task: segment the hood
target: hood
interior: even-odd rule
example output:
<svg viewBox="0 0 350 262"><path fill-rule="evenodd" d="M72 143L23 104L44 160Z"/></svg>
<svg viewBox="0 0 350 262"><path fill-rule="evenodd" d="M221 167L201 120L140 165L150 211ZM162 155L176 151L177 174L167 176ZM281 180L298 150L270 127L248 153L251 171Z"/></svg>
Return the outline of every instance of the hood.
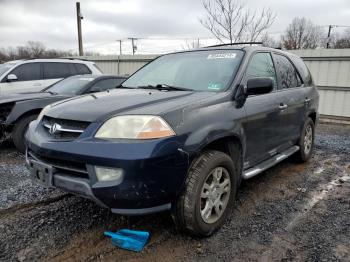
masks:
<svg viewBox="0 0 350 262"><path fill-rule="evenodd" d="M142 89L134 90L126 89L124 90L116 90L91 94L64 100L51 105L51 107L45 114L45 115L56 118L92 122L100 122L111 116L119 114L123 115L128 113L133 114L149 114L160 115L170 110L178 109L188 104L192 104L210 96L214 96L212 92L171 91L146 90Z"/></svg>
<svg viewBox="0 0 350 262"><path fill-rule="evenodd" d="M34 92L32 93L27 93L11 94L3 96L0 96L0 104L2 104L12 102L17 102L21 101L37 99L51 97L56 96L49 93L41 92Z"/></svg>

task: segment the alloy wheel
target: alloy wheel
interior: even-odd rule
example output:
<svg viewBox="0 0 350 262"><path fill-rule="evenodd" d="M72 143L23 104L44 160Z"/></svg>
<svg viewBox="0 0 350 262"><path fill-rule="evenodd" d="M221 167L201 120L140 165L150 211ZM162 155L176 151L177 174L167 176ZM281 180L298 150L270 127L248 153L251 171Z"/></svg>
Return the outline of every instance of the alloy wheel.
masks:
<svg viewBox="0 0 350 262"><path fill-rule="evenodd" d="M210 224L217 222L223 214L225 210L230 197L231 185L230 176L228 172L225 168L221 167L217 167L209 173L202 187L201 194L201 200L200 211L202 219L207 223Z"/></svg>

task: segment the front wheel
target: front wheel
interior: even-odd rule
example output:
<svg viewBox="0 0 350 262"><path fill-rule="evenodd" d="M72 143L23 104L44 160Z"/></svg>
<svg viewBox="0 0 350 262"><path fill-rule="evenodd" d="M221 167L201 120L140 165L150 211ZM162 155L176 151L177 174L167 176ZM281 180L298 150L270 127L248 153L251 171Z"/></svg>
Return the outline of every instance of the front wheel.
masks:
<svg viewBox="0 0 350 262"><path fill-rule="evenodd" d="M298 158L301 162L305 162L309 160L311 158L314 146L314 141L315 127L314 123L312 119L308 117L305 122L302 130L301 135L299 142L300 151L298 153Z"/></svg>
<svg viewBox="0 0 350 262"><path fill-rule="evenodd" d="M188 173L183 194L178 199L173 211L173 218L178 227L187 231L196 236L208 236L220 228L232 210L239 180L239 175L234 167L234 163L228 155L218 151L211 150L205 152L194 161Z"/></svg>
<svg viewBox="0 0 350 262"><path fill-rule="evenodd" d="M25 153L26 148L25 135L27 131L30 122L31 122L37 118L37 116L35 113L34 115L30 115L20 119L15 125L12 134L12 138L13 142L18 150L19 151L22 153Z"/></svg>

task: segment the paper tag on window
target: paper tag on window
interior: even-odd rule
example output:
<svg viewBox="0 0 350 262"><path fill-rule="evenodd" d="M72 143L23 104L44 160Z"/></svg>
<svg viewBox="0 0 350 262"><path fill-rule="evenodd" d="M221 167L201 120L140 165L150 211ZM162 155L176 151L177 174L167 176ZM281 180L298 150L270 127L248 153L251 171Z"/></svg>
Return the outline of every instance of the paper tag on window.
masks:
<svg viewBox="0 0 350 262"><path fill-rule="evenodd" d="M219 53L217 54L209 54L207 58L208 59L234 59L236 57L236 53Z"/></svg>

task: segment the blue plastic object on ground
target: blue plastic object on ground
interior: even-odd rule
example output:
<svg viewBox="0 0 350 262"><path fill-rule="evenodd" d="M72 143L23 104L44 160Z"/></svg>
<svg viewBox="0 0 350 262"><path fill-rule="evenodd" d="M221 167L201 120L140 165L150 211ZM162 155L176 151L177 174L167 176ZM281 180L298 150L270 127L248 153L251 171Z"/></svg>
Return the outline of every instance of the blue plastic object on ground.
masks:
<svg viewBox="0 0 350 262"><path fill-rule="evenodd" d="M109 231L105 231L103 235L111 237L112 244L118 247L129 250L133 251L140 252L146 243L149 237L149 233L144 231L138 231L126 229L122 229L114 233Z"/></svg>

